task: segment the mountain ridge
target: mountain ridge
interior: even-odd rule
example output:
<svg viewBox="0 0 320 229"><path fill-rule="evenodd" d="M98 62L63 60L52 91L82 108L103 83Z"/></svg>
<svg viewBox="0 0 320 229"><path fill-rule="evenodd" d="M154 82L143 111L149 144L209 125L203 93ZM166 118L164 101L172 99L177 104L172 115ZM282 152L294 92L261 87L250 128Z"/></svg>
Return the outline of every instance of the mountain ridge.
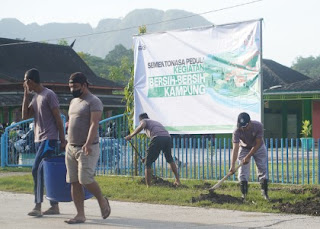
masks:
<svg viewBox="0 0 320 229"><path fill-rule="evenodd" d="M76 39L74 47L75 51L88 53L92 55L104 58L116 45L121 44L128 49L132 47L132 36L138 33L138 27L142 25L147 25L147 32L149 33L188 28L211 25L213 24L201 16L186 11L173 9L165 11L154 9L137 9L128 13L124 18L120 19L105 18L100 20L96 27L92 27L89 23L60 23L52 22L42 25L36 23L24 24L17 19L13 18L7 18L0 20L0 37L14 39L33 41L42 41L49 40L50 43L57 43L60 39L65 38L70 45Z"/></svg>

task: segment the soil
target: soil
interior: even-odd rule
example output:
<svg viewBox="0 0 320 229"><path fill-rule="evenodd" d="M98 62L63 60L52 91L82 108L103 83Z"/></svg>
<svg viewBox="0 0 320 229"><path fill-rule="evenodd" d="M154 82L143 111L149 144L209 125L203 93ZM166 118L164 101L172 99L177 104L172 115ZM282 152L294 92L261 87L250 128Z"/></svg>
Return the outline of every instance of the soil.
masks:
<svg viewBox="0 0 320 229"><path fill-rule="evenodd" d="M207 200L212 202L213 203L221 204L228 203L243 203L243 202L242 198L237 198L230 195L218 194L213 191L206 191L209 193L205 194L200 194L200 196L198 197L192 197L191 202L193 203L202 201Z"/></svg>
<svg viewBox="0 0 320 229"><path fill-rule="evenodd" d="M320 216L320 189L316 188L302 188L300 189L289 189L289 192L299 195L303 194L308 193L312 194L312 196L303 201L301 201L294 203L287 202L283 202L283 199L273 199L271 198L269 202L273 204L273 209L278 209L283 213L296 214L300 214L316 216ZM198 197L192 197L191 202L193 203L203 201L210 201L213 203L221 204L228 203L237 203L242 204L247 202L243 202L242 198L238 198L228 195L218 194L213 191L207 191L212 186L208 183L204 183L203 185L195 185L195 188L202 189L208 194L202 194ZM271 190L276 192L282 190Z"/></svg>
<svg viewBox="0 0 320 229"><path fill-rule="evenodd" d="M153 176L151 180L151 185L154 186L162 186L176 188L184 188L188 186L182 185L177 186L173 183L156 176ZM140 183L145 185L146 184L145 179L146 178L142 178L140 181Z"/></svg>
<svg viewBox="0 0 320 229"><path fill-rule="evenodd" d="M306 199L306 200L293 203L285 202L287 203L281 203L278 205L274 205L273 208L279 210L284 213L303 214L316 216L320 216L320 189L316 188L303 188L299 189L291 189L289 190L291 193L299 195L300 194L305 194L306 192L310 192L313 196Z"/></svg>

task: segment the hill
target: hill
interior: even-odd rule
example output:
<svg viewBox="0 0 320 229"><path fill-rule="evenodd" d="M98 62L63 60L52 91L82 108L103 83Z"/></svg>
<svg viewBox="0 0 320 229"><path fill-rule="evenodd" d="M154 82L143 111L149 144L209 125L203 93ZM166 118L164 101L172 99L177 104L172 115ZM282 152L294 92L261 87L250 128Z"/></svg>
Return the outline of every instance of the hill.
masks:
<svg viewBox="0 0 320 229"><path fill-rule="evenodd" d="M104 19L99 22L96 28L92 28L90 24L68 23L52 23L41 25L34 23L26 25L16 19L4 19L0 20L0 37L15 39L21 39L35 41L50 40L49 43L57 43L59 39L66 37L78 36L86 34L99 33L94 35L66 39L70 45L74 39L77 39L74 46L75 51L79 52L80 51L96 56L104 58L117 44L121 44L128 48L132 48L132 36L138 33L138 26L147 25L147 33L166 31L170 30L188 28L210 25L213 24L197 14L196 16L190 17L193 13L180 10L172 10L164 11L153 9L138 9L129 13L122 19ZM184 19L173 20L177 18L182 18ZM102 33L106 31L111 31L107 33ZM165 23L157 23L163 21Z"/></svg>

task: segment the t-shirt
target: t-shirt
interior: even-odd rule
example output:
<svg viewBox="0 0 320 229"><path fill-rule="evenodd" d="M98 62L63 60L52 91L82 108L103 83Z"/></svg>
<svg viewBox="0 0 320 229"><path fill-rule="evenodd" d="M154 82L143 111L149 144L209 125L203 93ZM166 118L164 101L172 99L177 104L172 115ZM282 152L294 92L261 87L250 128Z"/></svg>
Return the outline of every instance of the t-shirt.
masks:
<svg viewBox="0 0 320 229"><path fill-rule="evenodd" d="M76 145L84 145L87 139L90 126L91 112L99 111L103 112L103 106L101 100L97 97L89 92L89 93L82 98L75 98L71 101L68 114L69 115L68 130L68 143ZM97 143L99 141L98 130L96 136L93 143Z"/></svg>
<svg viewBox="0 0 320 229"><path fill-rule="evenodd" d="M59 134L58 128L53 114L52 109L59 107L59 104L57 96L53 91L45 87L39 94L35 94L30 104L34 111L34 133L35 137L34 142L40 142L46 140L58 140Z"/></svg>
<svg viewBox="0 0 320 229"><path fill-rule="evenodd" d="M240 128L237 128L233 133L233 143L239 143L240 141L240 146L245 148L250 149L256 144L256 140L257 138L261 138L263 143L263 124L257 121L251 121L251 124L249 129L245 130L245 131Z"/></svg>
<svg viewBox="0 0 320 229"><path fill-rule="evenodd" d="M140 121L140 123L146 132L146 135L151 139L158 136L166 136L170 137L170 135L167 130L166 130L162 124L156 121L148 119L144 119Z"/></svg>

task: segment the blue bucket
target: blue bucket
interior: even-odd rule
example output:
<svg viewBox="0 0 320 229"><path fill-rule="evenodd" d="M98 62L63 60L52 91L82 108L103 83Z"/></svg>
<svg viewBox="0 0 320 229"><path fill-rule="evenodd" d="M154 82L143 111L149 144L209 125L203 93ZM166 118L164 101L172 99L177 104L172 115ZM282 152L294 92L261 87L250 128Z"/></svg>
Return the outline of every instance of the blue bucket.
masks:
<svg viewBox="0 0 320 229"><path fill-rule="evenodd" d="M65 156L57 156L59 157L45 158L43 165L44 175L44 179L46 190L46 198L51 201L62 202L68 202L72 201L71 192L71 184L66 183L66 173ZM94 196L88 191L88 190L84 188L85 198L86 200Z"/></svg>

